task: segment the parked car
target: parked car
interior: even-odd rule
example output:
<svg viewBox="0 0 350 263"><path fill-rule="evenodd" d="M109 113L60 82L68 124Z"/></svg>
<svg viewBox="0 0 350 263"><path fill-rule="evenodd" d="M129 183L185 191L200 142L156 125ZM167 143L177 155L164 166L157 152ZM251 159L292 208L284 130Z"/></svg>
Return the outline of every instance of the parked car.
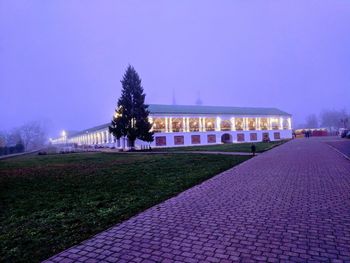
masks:
<svg viewBox="0 0 350 263"><path fill-rule="evenodd" d="M348 131L347 135L346 133L346 138L350 139L350 131Z"/></svg>
<svg viewBox="0 0 350 263"><path fill-rule="evenodd" d="M350 130L349 129L341 128L339 130L339 136L342 138L348 137L347 136Z"/></svg>

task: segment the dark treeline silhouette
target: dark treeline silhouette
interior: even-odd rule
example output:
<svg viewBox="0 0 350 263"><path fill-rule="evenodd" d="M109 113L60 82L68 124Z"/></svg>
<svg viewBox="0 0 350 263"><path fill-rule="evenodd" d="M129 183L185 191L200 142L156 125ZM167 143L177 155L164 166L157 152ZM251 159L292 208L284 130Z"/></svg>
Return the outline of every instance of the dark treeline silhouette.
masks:
<svg viewBox="0 0 350 263"><path fill-rule="evenodd" d="M33 121L24 124L18 127L16 127L9 131L0 131L0 155L5 155L35 150L42 148L47 142L46 129L44 123L39 121Z"/></svg>
<svg viewBox="0 0 350 263"><path fill-rule="evenodd" d="M0 147L0 156L5 155L11 154L20 153L24 152L24 146L22 142L18 142L15 146L8 146Z"/></svg>

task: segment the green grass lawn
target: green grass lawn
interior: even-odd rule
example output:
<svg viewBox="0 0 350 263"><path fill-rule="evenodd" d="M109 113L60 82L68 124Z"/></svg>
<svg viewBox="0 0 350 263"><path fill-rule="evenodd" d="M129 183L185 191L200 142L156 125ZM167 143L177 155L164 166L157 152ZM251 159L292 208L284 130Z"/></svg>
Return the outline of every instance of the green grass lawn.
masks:
<svg viewBox="0 0 350 263"><path fill-rule="evenodd" d="M45 259L93 235L197 184L249 158L242 156L206 155L196 154L169 154L163 155L129 154L89 153L74 154L39 156L35 155L19 157L0 161L0 262L37 262Z"/></svg>
<svg viewBox="0 0 350 263"><path fill-rule="evenodd" d="M182 147L178 147L164 148L154 149L154 151L176 152L177 151L207 151L230 152L251 152L251 147L252 143L229 143L225 144L220 144L212 145L198 146ZM279 141L265 142L260 142L254 143L256 146L256 152L263 152L281 144L285 143L287 140L283 140Z"/></svg>

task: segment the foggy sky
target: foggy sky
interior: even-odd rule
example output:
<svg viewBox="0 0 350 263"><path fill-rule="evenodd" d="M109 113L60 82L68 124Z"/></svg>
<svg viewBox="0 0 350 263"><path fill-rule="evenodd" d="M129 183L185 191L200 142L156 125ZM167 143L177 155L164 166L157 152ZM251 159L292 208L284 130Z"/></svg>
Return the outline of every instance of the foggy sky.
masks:
<svg viewBox="0 0 350 263"><path fill-rule="evenodd" d="M195 104L199 90L204 105L276 107L293 114L294 122L303 122L306 115L316 113L325 108L350 108L350 1L345 0L285 1L233 1L190 1L186 0L160 1L38 1L0 0L0 129L7 129L31 120L44 119L50 120L51 132L58 132L63 129L78 130L109 122L121 91L120 81L128 64L132 64L141 76L147 103L171 104L174 90L177 104Z"/></svg>

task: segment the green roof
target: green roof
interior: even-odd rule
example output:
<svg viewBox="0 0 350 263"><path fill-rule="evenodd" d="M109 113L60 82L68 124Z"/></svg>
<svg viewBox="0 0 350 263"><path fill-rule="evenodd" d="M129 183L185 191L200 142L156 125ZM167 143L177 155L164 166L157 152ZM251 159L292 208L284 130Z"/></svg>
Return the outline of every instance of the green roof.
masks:
<svg viewBox="0 0 350 263"><path fill-rule="evenodd" d="M223 115L227 114L234 115L272 115L270 116L277 115L288 116L292 115L276 108L247 107L240 107L218 106L180 105L169 105L149 104L149 110L151 114L212 114L219 115L223 114Z"/></svg>
<svg viewBox="0 0 350 263"><path fill-rule="evenodd" d="M111 123L110 121L109 123L107 123L100 125L87 129L80 131L71 135L69 135L69 137L73 137L78 135L82 135L88 133L100 130L107 128Z"/></svg>
<svg viewBox="0 0 350 263"><path fill-rule="evenodd" d="M276 108L247 107L239 107L217 106L212 106L190 105L170 105L150 104L148 108L151 114L199 114L226 115L244 115L277 116L291 116L291 114L287 113ZM104 124L87 129L73 134L69 137L77 136L107 128L111 124L110 122Z"/></svg>

